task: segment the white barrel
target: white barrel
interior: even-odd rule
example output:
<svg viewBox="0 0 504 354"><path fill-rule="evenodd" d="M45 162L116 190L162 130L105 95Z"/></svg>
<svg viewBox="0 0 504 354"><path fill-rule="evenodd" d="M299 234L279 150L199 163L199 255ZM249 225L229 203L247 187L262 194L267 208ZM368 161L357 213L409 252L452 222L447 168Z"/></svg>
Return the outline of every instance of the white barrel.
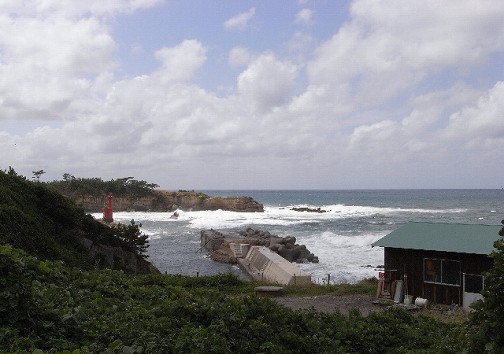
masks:
<svg viewBox="0 0 504 354"><path fill-rule="evenodd" d="M415 300L415 305L421 307L427 307L428 303L428 300L424 298L418 297Z"/></svg>

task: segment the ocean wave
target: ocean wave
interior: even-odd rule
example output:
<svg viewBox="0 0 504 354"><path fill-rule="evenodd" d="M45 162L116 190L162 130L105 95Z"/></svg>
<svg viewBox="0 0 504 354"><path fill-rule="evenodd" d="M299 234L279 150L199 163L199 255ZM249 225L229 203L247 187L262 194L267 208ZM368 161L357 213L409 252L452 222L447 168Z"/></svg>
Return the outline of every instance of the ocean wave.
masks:
<svg viewBox="0 0 504 354"><path fill-rule="evenodd" d="M115 222L129 223L132 219L143 224L142 231L147 234L152 242L148 252L150 258L162 272L181 274L212 274L230 270L229 266L213 262L205 257L205 252L200 252L200 230L212 228L218 230L243 229L249 226L255 229L267 230L280 236L290 235L297 238L297 243L306 245L309 250L319 257L319 263L299 264L301 268L320 281L330 274L331 282L354 282L377 275L377 266L383 264L383 247L371 247L372 243L407 222L416 221L474 223L472 222L499 224L501 211L500 195L478 191L467 197L467 191L444 191L441 196L440 191L379 191L279 192L256 192L259 201L264 198L265 211L261 213L246 213L223 211L179 211L178 219L171 219L173 212L114 212ZM291 208L321 209L327 212L296 211ZM102 218L102 213L94 213L94 218Z"/></svg>
<svg viewBox="0 0 504 354"><path fill-rule="evenodd" d="M343 217L354 216L358 217L358 216L378 214L416 213L421 213L419 214L428 213L438 214L449 213L449 214L456 213L463 213L468 211L468 209L459 208L441 209L417 208L386 207L350 205L340 204L323 205L301 204L284 207L283 209L290 210L294 208L300 208L317 209L319 208L326 212L320 214L337 214ZM302 212L298 212L296 213L316 214L318 213ZM274 209L275 207L266 206L265 208L270 208Z"/></svg>
<svg viewBox="0 0 504 354"><path fill-rule="evenodd" d="M177 219L170 219L174 212L113 212L113 218L115 222L122 222L120 223L130 222L131 220L135 220L135 222L150 221L176 221L181 219L181 216ZM100 213L93 213L91 214L94 218L98 219L102 218L103 215ZM179 211L178 210L179 214L184 212Z"/></svg>
<svg viewBox="0 0 504 354"><path fill-rule="evenodd" d="M252 212L238 212L218 210L214 211L189 211L177 210L179 217L176 219L172 219L173 212L114 212L114 220L122 222L132 220L167 221L188 220L192 222L196 220L223 222L227 224L232 221L241 222L251 221L253 222L257 221L274 224L279 223L285 224L302 222L306 220L319 220L358 217L378 215L385 217L396 214L401 213L436 214L454 214L467 212L467 209L458 208L448 209L401 208L347 205L342 204L326 205L321 206L306 204L293 205L281 207L275 206L264 206L264 212L250 213ZM322 212L296 211L292 208L303 208L316 209L320 208ZM102 218L102 213L93 213L94 218ZM267 220L272 218L272 222Z"/></svg>
<svg viewBox="0 0 504 354"><path fill-rule="evenodd" d="M353 283L365 278L373 277L377 275L376 266L383 264L383 249L379 247L371 247L371 243L383 237L386 233L368 233L350 236L348 235L339 235L330 231L326 231L319 234L315 234L305 237L299 237L298 242L306 245L308 249L318 257L320 262L317 264L308 264L302 265L303 270L311 274L314 280L323 278L330 274L331 282L340 283Z"/></svg>
<svg viewBox="0 0 504 354"><path fill-rule="evenodd" d="M380 225L393 225L392 221L382 220L402 214L441 214L463 213L466 209L445 209L441 210L412 208L408 209L386 207L352 206L340 204L316 206L307 204L301 204L284 207L277 207L266 206L264 212L253 213L247 212L236 212L219 210L213 211L187 211L177 210L178 218L172 218L173 212L114 212L114 218L116 222L128 223L132 220L142 223L147 221L154 222L165 222L176 223L185 222L190 229L222 229L239 228L251 225L276 226L285 227L306 224L314 224L345 219L371 218L375 219L366 221L366 223ZM306 208L315 209L320 208L323 212L296 211L292 208ZM157 234L156 230L144 229L148 235ZM102 214L94 213L94 217L101 218Z"/></svg>
<svg viewBox="0 0 504 354"><path fill-rule="evenodd" d="M371 244L387 234L389 232L375 233L368 233L353 235L345 235L337 234L331 231L325 231L320 233L315 233L311 235L298 237L298 241L308 245L311 245L318 249L323 250L330 249L330 251L346 248L361 248L370 247Z"/></svg>

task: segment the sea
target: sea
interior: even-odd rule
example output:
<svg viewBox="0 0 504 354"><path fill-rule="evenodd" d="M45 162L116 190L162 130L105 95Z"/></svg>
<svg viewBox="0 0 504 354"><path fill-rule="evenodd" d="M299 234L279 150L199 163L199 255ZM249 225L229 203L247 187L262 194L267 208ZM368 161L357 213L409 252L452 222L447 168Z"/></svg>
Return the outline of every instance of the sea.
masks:
<svg viewBox="0 0 504 354"><path fill-rule="evenodd" d="M205 229L214 229L224 233L243 230L249 227L283 237L294 236L299 244L303 244L319 259L319 263L298 264L300 268L312 276L312 282L322 284L355 283L366 278L375 277L383 266L384 250L380 247L371 247L372 243L408 222L456 223L471 224L500 225L504 217L504 189L469 190L458 190L243 190L201 191L211 196L248 196L263 204L265 212L197 211L178 210L179 218L171 218L173 212L116 212L113 219L117 222L128 223L132 220L142 224L141 231L149 236L148 256L150 261L163 273L196 276L230 273L246 278L237 266L212 261L200 244L200 232ZM292 208L322 209L322 213L296 211ZM92 214L99 219L102 214Z"/></svg>

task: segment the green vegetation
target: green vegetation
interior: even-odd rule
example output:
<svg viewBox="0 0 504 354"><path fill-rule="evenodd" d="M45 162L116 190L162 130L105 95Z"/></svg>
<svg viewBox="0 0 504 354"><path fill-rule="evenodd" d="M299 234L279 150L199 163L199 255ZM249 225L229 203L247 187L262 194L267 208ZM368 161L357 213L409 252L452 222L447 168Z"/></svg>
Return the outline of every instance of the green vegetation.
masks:
<svg viewBox="0 0 504 354"><path fill-rule="evenodd" d="M146 258L147 237L140 232L140 226L133 221L129 224L111 228L97 222L56 191L47 188L45 183L29 181L11 169L0 173L0 353L292 353L456 353L503 352L504 298L504 241L496 241L495 267L488 276L484 302L477 303L468 323L447 323L420 315L413 315L401 309L392 308L363 317L357 310L347 316L306 311L294 311L279 305L270 299L257 297L254 292L255 283L245 282L232 275L205 277L153 274L127 274L121 270L97 269L96 262L78 240L83 237L101 245L117 246ZM372 294L376 288L375 281L367 280L355 285L312 286L307 288L286 287L283 294L291 296L342 295L359 293Z"/></svg>
<svg viewBox="0 0 504 354"><path fill-rule="evenodd" d="M143 257L143 258L147 258L146 252L149 246L148 241L148 236L141 233L140 229L142 226L142 224L136 224L132 219L129 225L125 225L120 223L114 226L113 230L114 234L122 243L123 248L128 250Z"/></svg>
<svg viewBox="0 0 504 354"><path fill-rule="evenodd" d="M484 302L479 302L474 305L475 310L470 317L469 328L468 332L471 336L471 349L475 352L484 350L488 353L504 353L504 251L504 239L502 238L494 243L495 250L491 255L494 261L494 267L486 276L486 285L483 292ZM499 236L504 236L504 226L499 232ZM504 219L501 223L504 225Z"/></svg>
<svg viewBox="0 0 504 354"><path fill-rule="evenodd" d="M65 173L63 176L63 180L44 183L49 187L67 196L72 197L82 195L100 197L111 193L115 196L137 198L146 196L152 194L155 188L159 187L157 184L151 183L141 180L136 180L132 177L128 177L104 181L100 178L77 178L71 174Z"/></svg>
<svg viewBox="0 0 504 354"><path fill-rule="evenodd" d="M377 281L374 277L369 279L366 279L356 284L342 284L304 287L294 286L288 286L284 287L283 294L290 296L316 296L327 295L336 296L356 294L363 294L372 295L376 294L377 285Z"/></svg>
<svg viewBox="0 0 504 354"><path fill-rule="evenodd" d="M11 353L20 352L37 352L112 353L289 353L311 352L316 353L362 353L447 352L456 352L459 348L450 348L449 336L453 327L441 324L432 325L432 321L423 317L414 317L403 311L394 309L364 317L355 312L348 317L337 314L292 311L277 304L271 300L254 296L250 285L231 275L193 278L173 275L127 275L119 271L106 270L85 272L65 267L59 262L40 261L10 246L0 246L0 336L1 350Z"/></svg>
<svg viewBox="0 0 504 354"><path fill-rule="evenodd" d="M24 250L40 259L63 261L65 265L78 267L84 269L90 269L97 266L97 261L82 244L81 239L86 238L96 244L119 247L144 257L147 246L147 237L141 233L138 225L133 222L129 225L121 225L112 228L98 222L91 216L85 213L72 202L57 192L47 188L44 183L34 183L21 176L17 175L12 168L7 173L0 170L0 243L7 243L13 246Z"/></svg>
<svg viewBox="0 0 504 354"><path fill-rule="evenodd" d="M43 170L40 170L36 171L32 171L33 175L33 179L37 181L38 182L40 182L40 178L44 173L45 175L45 171Z"/></svg>

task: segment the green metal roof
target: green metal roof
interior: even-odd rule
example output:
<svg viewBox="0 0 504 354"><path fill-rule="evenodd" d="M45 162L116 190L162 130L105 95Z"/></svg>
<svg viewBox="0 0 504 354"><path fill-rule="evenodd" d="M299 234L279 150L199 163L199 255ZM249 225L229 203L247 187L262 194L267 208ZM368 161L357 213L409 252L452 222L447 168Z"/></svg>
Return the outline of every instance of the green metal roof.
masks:
<svg viewBox="0 0 504 354"><path fill-rule="evenodd" d="M395 248L408 249L427 250L463 253L481 254L488 255L494 250L493 243L500 238L498 233L502 226L496 225L478 225L462 224L440 223L427 223L411 222L390 233L371 245L376 246Z"/></svg>

